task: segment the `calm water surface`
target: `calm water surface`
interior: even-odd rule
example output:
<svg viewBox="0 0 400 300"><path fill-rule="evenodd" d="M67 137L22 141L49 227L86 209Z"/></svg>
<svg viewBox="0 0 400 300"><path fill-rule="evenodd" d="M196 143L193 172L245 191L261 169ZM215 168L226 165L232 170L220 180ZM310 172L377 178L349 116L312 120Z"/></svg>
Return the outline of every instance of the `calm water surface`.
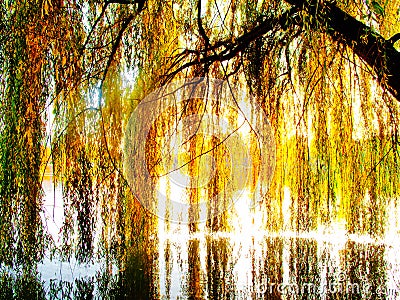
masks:
<svg viewBox="0 0 400 300"><path fill-rule="evenodd" d="M334 224L318 231L298 233L287 230L275 234L261 229L261 217L243 206L239 208L240 213L232 226L232 232L209 232L200 225L199 232L190 234L187 225L170 224L158 219L157 230L149 239L151 246L145 252L133 251L124 267L120 268L116 262L103 256L87 264L80 264L72 257L68 262L48 253L43 262L38 266L38 273L13 276L12 271L3 273L1 298L7 299L7 289L15 285L24 287L16 289L18 298L25 299L227 299L400 299L400 249L398 209L393 203L384 238L373 238L367 235L347 234L343 224ZM49 179L43 183L46 195L43 216L47 229L58 246L62 243L59 235L63 220L63 206L60 188L54 189Z"/></svg>

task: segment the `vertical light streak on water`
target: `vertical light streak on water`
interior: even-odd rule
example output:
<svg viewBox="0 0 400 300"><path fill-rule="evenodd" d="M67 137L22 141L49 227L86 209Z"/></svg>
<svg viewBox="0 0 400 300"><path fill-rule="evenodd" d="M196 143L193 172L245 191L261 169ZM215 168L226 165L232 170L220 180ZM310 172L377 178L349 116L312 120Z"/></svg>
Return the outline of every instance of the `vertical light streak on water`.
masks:
<svg viewBox="0 0 400 300"><path fill-rule="evenodd" d="M290 269L291 251L291 239L284 239L283 241L282 256L282 283L277 282L273 282L270 284L282 284L282 286L288 286L293 283L292 281ZM273 287L276 288L276 287L277 286Z"/></svg>
<svg viewBox="0 0 400 300"><path fill-rule="evenodd" d="M60 230L62 226L64 217L62 194L62 189L60 185L54 187L53 179L50 167L48 172L46 169L46 173L43 180L42 187L44 192L43 207L43 211L41 214L44 225L53 239L58 245L61 241L59 237Z"/></svg>

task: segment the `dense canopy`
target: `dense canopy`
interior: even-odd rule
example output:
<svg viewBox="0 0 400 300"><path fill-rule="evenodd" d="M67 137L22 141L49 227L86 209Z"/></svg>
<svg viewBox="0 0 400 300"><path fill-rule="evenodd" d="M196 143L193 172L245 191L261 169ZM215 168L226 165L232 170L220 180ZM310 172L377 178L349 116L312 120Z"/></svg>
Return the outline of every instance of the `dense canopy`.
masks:
<svg viewBox="0 0 400 300"><path fill-rule="evenodd" d="M23 263L28 266L41 258L45 249L54 244L41 220L43 199L42 182L47 164L51 164L58 182L63 186L64 212L62 252L67 258L73 253L82 261L91 260L94 247L94 227L101 228L100 244L109 254L125 258L125 249L143 242L154 221L130 192L123 171L123 137L129 117L139 103L149 92L177 78L210 77L227 80L233 84L244 83L267 114L275 133L276 145L276 170L268 194L264 197L261 208L268 215L263 226L273 231L283 228L282 207L286 185L290 188L295 204L290 208L297 212L288 226L296 230L308 230L336 219L344 220L349 231L382 235L385 222L385 209L389 200L399 195L399 132L400 66L399 40L400 26L400 2L351 0L327 1L305 0L216 1L42 0L33 1L5 0L0 5L0 260L8 265ZM220 220L207 223L212 230L227 228L226 221Z"/></svg>

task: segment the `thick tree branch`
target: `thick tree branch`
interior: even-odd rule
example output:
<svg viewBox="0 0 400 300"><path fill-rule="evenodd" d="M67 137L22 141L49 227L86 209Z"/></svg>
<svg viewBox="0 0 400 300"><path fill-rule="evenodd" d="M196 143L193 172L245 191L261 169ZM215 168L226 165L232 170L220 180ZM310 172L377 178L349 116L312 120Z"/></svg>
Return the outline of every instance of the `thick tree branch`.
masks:
<svg viewBox="0 0 400 300"><path fill-rule="evenodd" d="M206 33L202 24L201 11L201 0L198 0L197 11L197 21L199 29L199 32L201 36L204 40L206 49L207 50L210 44L209 38L208 37Z"/></svg>
<svg viewBox="0 0 400 300"><path fill-rule="evenodd" d="M207 52L210 46L210 42L209 38L206 33L203 26L202 22L201 13L201 0L198 0L197 5L197 19L198 27L200 35L204 41L205 45L204 44L205 51L204 51L206 56L207 54ZM206 74L208 73L209 65L207 62L204 65L204 73Z"/></svg>
<svg viewBox="0 0 400 300"><path fill-rule="evenodd" d="M316 16L320 24L321 28L326 30L335 40L345 43L376 72L379 82L391 92L396 99L400 101L400 53L393 47L394 39L397 39L397 35L387 41L380 35L376 33L369 27L364 24L342 10L330 2L323 4L319 1L315 0L285 0L289 3L315 17Z"/></svg>
<svg viewBox="0 0 400 300"><path fill-rule="evenodd" d="M387 41L380 35L374 32L372 29L345 12L336 6L331 2L322 3L317 0L284 0L293 6L291 9L279 16L267 18L262 21L250 31L239 37L233 42L231 40L221 41L212 45L208 45L205 49L198 50L195 59L190 61L168 74L166 81L185 69L200 64L210 64L217 61L221 62L231 59L247 48L253 41L278 27L285 30L288 24L294 24L300 26L304 26L302 19L298 17L297 12L302 11L309 15L312 21L311 25L314 30L319 31L324 31L331 35L333 39L348 46L376 72L380 84L389 90L396 99L400 101L400 53L392 46L396 41L400 39L400 34L396 34ZM206 41L208 38L205 34L204 29L198 16L200 34ZM186 54L193 54L193 51L186 51Z"/></svg>
<svg viewBox="0 0 400 300"><path fill-rule="evenodd" d="M389 44L393 46L395 42L396 43L399 39L400 41L400 33L397 33L388 40Z"/></svg>
<svg viewBox="0 0 400 300"><path fill-rule="evenodd" d="M398 33L396 34L389 39L388 41L390 45L394 45L399 39L400 41L400 33Z"/></svg>

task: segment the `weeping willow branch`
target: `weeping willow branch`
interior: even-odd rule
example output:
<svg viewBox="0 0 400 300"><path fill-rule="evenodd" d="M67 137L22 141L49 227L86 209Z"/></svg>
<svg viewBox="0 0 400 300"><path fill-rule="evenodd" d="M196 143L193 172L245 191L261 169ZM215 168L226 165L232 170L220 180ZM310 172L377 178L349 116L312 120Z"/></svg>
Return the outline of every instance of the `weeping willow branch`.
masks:
<svg viewBox="0 0 400 300"><path fill-rule="evenodd" d="M209 65L215 62L223 62L231 59L239 55L243 51L255 40L278 27L284 27L291 23L296 23L298 19L296 14L298 10L297 8L293 8L275 18L273 17L267 18L262 22L251 30L239 37L235 41L229 40L219 41L212 45L207 46L205 49L197 50L186 50L179 55L182 56L196 54L195 59L186 63L174 70L171 67L165 78L164 83L166 83L179 73L186 69L196 65L206 64ZM210 55L206 55L208 51L214 53ZM199 56L203 53L203 57Z"/></svg>
<svg viewBox="0 0 400 300"><path fill-rule="evenodd" d="M107 75L109 69L113 61L115 55L120 45L122 38L123 35L125 31L128 27L131 21L133 20L134 16L135 15L131 14L124 20L112 47L112 50L109 56L106 67L103 74L102 83L102 85Z"/></svg>
<svg viewBox="0 0 400 300"><path fill-rule="evenodd" d="M388 88L395 98L400 101L400 54L393 46L398 36L398 34L388 40L377 33L373 31L373 29L359 21L330 2L323 3L315 0L285 0L289 3L310 15L315 16L319 24L313 26L320 26L328 32L334 39L347 45L375 71L382 86Z"/></svg>
<svg viewBox="0 0 400 300"><path fill-rule="evenodd" d="M315 0L303 1L305 0L285 0L294 7L279 16L266 18L252 29L233 41L229 40L218 41L212 45L204 44L204 49L194 50L186 50L180 54L179 61L182 61L182 56L191 57L195 57L174 70L175 64L172 65L166 77L165 82L169 81L177 74L188 68L199 64L209 65L215 62L221 62L229 60L235 57L248 48L252 42L266 34L278 28L285 30L291 25L295 25L304 28L306 22L314 31L326 32L337 42L343 43L349 47L374 70L381 85L389 90L396 99L400 101L400 54L392 45L399 39L400 33L387 40L385 38L373 31L373 29L359 21L336 6L332 2L321 3ZM199 19L198 21L199 31L204 40L209 40ZM298 12L302 11L308 18L300 18Z"/></svg>

